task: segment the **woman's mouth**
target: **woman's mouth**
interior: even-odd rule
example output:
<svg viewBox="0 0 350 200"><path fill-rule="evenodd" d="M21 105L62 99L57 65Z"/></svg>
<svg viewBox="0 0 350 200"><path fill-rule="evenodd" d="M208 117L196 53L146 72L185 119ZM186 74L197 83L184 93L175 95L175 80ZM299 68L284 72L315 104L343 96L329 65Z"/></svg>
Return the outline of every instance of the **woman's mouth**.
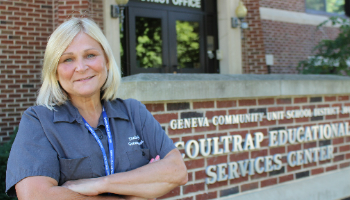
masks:
<svg viewBox="0 0 350 200"><path fill-rule="evenodd" d="M82 79L75 80L78 81L84 81L92 79L94 76L90 76Z"/></svg>

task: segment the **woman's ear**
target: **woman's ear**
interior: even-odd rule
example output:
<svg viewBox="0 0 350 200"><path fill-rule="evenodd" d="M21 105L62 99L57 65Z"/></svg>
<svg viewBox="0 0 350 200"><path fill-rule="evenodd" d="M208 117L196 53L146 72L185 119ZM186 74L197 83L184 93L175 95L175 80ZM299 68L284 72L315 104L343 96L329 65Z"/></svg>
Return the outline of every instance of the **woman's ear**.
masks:
<svg viewBox="0 0 350 200"><path fill-rule="evenodd" d="M109 59L106 52L105 51L102 46L101 44L101 48L103 49L103 53L107 68L108 70L109 68Z"/></svg>
<svg viewBox="0 0 350 200"><path fill-rule="evenodd" d="M56 72L55 77L57 81L58 83L59 81L59 77L57 71Z"/></svg>
<svg viewBox="0 0 350 200"><path fill-rule="evenodd" d="M106 54L105 53L105 57L107 70L109 70L110 66L109 64L109 60Z"/></svg>
<svg viewBox="0 0 350 200"><path fill-rule="evenodd" d="M108 76L109 70L110 66L109 68L109 63L106 63L105 66L107 73L107 78ZM102 64L103 66L103 63Z"/></svg>

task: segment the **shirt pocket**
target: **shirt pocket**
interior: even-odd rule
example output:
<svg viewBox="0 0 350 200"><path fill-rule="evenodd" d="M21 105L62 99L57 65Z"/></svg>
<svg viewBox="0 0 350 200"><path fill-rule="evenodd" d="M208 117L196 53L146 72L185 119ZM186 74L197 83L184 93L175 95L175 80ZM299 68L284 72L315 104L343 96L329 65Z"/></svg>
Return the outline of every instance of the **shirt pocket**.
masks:
<svg viewBox="0 0 350 200"><path fill-rule="evenodd" d="M140 167L145 165L149 163L150 156L149 151L149 149L137 149L135 150L134 150L126 152L129 160L130 166L129 170L132 170Z"/></svg>
<svg viewBox="0 0 350 200"><path fill-rule="evenodd" d="M91 165L91 159L90 157L86 157L71 159L63 158L59 157L60 167L60 181L59 185L61 185L67 181L72 180L74 180L86 178L92 178L93 173Z"/></svg>

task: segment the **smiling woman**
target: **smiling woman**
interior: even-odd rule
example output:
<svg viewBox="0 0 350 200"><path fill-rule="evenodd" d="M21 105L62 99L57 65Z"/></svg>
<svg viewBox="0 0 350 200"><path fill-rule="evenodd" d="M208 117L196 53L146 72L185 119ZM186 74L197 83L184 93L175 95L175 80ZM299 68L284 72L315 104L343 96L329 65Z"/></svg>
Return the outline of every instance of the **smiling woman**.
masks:
<svg viewBox="0 0 350 200"><path fill-rule="evenodd" d="M73 18L59 26L50 37L45 53L42 77L42 84L37 101L38 106L29 107L23 114L16 139L12 147L8 163L6 178L6 193L11 196L16 196L20 199L115 199L121 198L134 199L155 198L165 194L174 188L187 182L187 171L180 154L159 124L141 103L133 99L124 100L116 98L116 94L120 81L120 73L106 39L96 24L88 19Z"/></svg>
<svg viewBox="0 0 350 200"><path fill-rule="evenodd" d="M107 63L103 49L99 43L84 32L79 32L75 37L71 43L64 52L59 60L57 68L57 79L64 91L68 94L73 105L75 105L79 110L78 102L84 101L87 97L90 98L100 100L100 91L107 78L107 72L108 70ZM90 113L85 116L81 113L90 125L96 128L98 120L91 119ZM98 118L99 114L95 117Z"/></svg>
<svg viewBox="0 0 350 200"><path fill-rule="evenodd" d="M69 94L70 98L75 101L80 98L90 97L97 96L99 100L100 93L100 89L104 83L107 77L107 69L108 71L107 62L103 50L99 43L88 35L82 32L75 36L75 37L71 43L62 55L59 61L57 68L57 77L58 81L65 92Z"/></svg>

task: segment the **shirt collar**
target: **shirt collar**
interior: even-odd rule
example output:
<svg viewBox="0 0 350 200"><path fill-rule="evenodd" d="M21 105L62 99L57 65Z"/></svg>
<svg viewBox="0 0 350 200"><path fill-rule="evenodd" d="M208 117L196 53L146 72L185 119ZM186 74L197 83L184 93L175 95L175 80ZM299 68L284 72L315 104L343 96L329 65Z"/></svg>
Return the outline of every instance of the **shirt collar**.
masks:
<svg viewBox="0 0 350 200"><path fill-rule="evenodd" d="M121 99L116 99L118 100L109 101L105 101L103 102L106 112L108 118L117 118L127 120L129 121L129 117L128 112L125 105L124 104Z"/></svg>
<svg viewBox="0 0 350 200"><path fill-rule="evenodd" d="M54 117L53 122L67 122L71 123L75 121L80 122L78 123L83 123L82 117L79 112L77 108L73 106L71 102L68 99L65 103L59 106L55 106ZM103 104L105 108L106 112L108 118L117 118L125 120L129 120L128 112L123 104L120 100L116 100L112 101L103 101Z"/></svg>

